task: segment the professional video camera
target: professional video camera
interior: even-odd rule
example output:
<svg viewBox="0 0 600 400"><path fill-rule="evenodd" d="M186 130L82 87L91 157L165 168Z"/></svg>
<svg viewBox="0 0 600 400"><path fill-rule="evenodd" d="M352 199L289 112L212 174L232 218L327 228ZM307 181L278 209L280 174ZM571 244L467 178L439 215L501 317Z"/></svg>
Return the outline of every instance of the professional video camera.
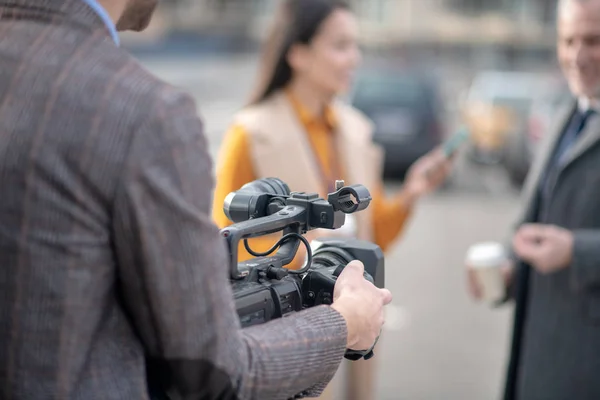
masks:
<svg viewBox="0 0 600 400"><path fill-rule="evenodd" d="M372 197L363 185L344 186L344 181L336 181L336 191L329 194L326 201L314 193L291 192L286 183L276 178L267 178L248 183L239 190L228 195L224 204L224 212L234 224L221 230L221 234L227 241L230 259L230 272L237 310L243 327L260 324L315 305L332 303L336 279L348 263L353 260L360 260L365 266L365 278L380 288L384 288L384 259L382 250L376 245L369 242L353 239L320 239L311 245L302 234L317 228L334 229L341 228L345 221L345 215L363 210L368 207ZM257 253L250 248L247 239L274 233L283 231L282 237L265 253ZM282 268L294 259L301 242L306 246L307 255L305 264L299 271ZM349 360L368 359L373 356L373 348L361 351L347 350L345 356ZM240 240L244 240L245 249L256 258L238 264L238 247Z"/></svg>

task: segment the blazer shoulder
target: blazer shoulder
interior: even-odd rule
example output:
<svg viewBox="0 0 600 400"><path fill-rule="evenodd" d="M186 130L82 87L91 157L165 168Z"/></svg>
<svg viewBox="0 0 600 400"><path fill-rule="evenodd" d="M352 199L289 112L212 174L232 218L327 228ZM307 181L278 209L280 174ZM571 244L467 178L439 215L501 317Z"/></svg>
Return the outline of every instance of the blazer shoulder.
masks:
<svg viewBox="0 0 600 400"><path fill-rule="evenodd" d="M276 117L280 118L283 116L285 109L285 101L286 101L281 93L276 93L259 103L250 105L243 108L236 113L233 118L233 124L242 126L249 135L254 135L261 131L266 126L270 126L273 124Z"/></svg>
<svg viewBox="0 0 600 400"><path fill-rule="evenodd" d="M107 75L103 76L106 81L105 85L113 87L112 94L109 98L110 106L106 110L116 118L125 118L138 126L148 119L159 118L166 112L180 112L197 113L197 107L195 99L184 89L167 82L154 74L131 55L124 52L116 56L116 60L104 65Z"/></svg>

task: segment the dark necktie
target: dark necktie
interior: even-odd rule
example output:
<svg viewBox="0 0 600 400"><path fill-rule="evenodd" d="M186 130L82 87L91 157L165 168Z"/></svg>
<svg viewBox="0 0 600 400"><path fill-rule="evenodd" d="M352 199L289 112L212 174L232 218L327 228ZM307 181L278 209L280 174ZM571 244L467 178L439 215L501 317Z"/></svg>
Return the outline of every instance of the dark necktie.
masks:
<svg viewBox="0 0 600 400"><path fill-rule="evenodd" d="M556 149L553 159L553 167L560 166L562 158L568 149L574 144L581 133L584 129L589 117L595 113L591 108L585 111L581 111L577 109L573 116Z"/></svg>
<svg viewBox="0 0 600 400"><path fill-rule="evenodd" d="M573 145L577 140L584 128L591 115L595 114L595 111L591 109L584 111L577 109L571 119L556 147L553 155L546 168L546 173L541 186L542 201L541 208L545 206L558 177L558 174L562 165L562 161L565 154Z"/></svg>

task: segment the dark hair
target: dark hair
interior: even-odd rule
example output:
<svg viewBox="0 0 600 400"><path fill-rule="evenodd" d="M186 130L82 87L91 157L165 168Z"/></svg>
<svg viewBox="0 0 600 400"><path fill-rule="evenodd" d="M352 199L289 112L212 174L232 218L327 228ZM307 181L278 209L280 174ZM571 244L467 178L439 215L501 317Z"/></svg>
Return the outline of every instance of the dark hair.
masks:
<svg viewBox="0 0 600 400"><path fill-rule="evenodd" d="M255 104L264 100L274 92L286 86L292 78L292 70L287 60L288 51L296 44L310 44L325 20L335 11L339 9L349 10L350 8L346 1L338 0L284 0L279 10L264 46L260 62L258 84L250 100L250 104Z"/></svg>

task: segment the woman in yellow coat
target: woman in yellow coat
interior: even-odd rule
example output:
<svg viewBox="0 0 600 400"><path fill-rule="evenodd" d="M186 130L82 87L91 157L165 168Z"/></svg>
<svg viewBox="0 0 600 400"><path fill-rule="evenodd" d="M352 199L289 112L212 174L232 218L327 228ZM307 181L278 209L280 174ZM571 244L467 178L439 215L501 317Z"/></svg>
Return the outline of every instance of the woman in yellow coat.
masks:
<svg viewBox="0 0 600 400"><path fill-rule="evenodd" d="M374 242L386 251L399 236L417 200L438 187L449 174L451 163L440 150L435 150L416 161L408 172L402 189L392 197L385 197L381 179L382 151L372 143L372 123L357 110L336 100L336 96L350 88L354 70L360 62L357 21L347 5L343 1L321 0L285 0L263 52L258 87L249 105L237 114L222 146L218 161L214 208L214 219L221 228L231 224L223 212L223 204L226 196L250 181L271 176L280 178L294 191L317 192L323 197L334 190L335 179L344 179L347 184L363 184L370 190L373 200L368 209L352 215L343 232L320 230L309 232L309 240L324 235L347 235ZM336 395L336 399L372 400L374 395L374 364L375 359L351 363L346 397ZM252 239L250 244L254 251L265 251L277 241L277 237L270 236ZM299 268L304 260L304 253L300 251L289 268ZM239 254L239 261L251 258L242 245Z"/></svg>

